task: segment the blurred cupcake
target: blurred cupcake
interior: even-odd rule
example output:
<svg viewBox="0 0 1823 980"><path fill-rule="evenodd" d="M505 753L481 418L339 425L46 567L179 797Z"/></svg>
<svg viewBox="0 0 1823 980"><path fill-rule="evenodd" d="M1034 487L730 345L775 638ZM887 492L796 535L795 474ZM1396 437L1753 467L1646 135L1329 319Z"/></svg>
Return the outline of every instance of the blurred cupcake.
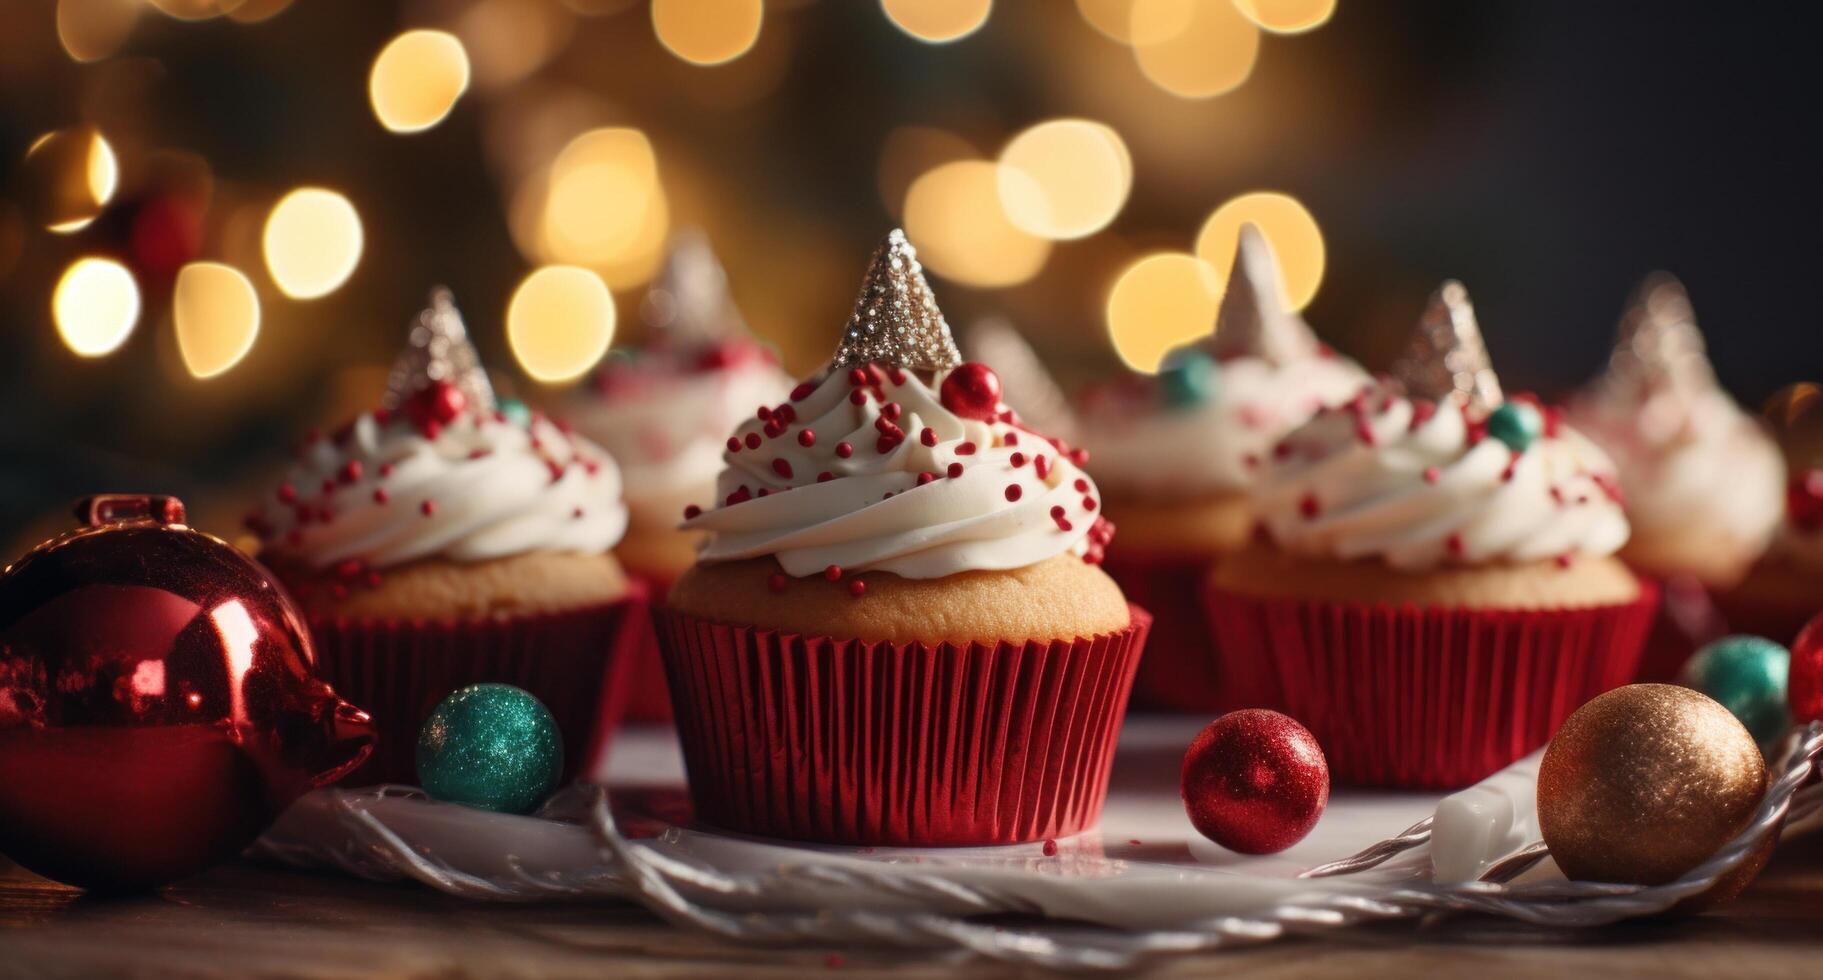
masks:
<svg viewBox="0 0 1823 980"><path fill-rule="evenodd" d="M1611 464L1601 451L1528 398L1503 399L1462 286L1451 281L1434 296L1396 381L1380 382L1340 409L1325 411L1284 439L1265 468L1254 498L1269 539L1222 561L1211 578L1211 617L1225 657L1254 656L1275 664L1290 711L1316 734L1337 777L1350 782L1412 788L1456 787L1477 781L1543 744L1565 716L1591 696L1631 680L1656 604L1656 590L1614 557L1629 535Z"/></svg>
<svg viewBox="0 0 1823 980"><path fill-rule="evenodd" d="M1788 485L1785 518L1778 527L1769 550L1734 587L1718 594L1718 602L1731 630L1766 636L1789 646L1806 622L1823 611L1823 455L1803 456L1809 463L1795 468Z"/></svg>
<svg viewBox="0 0 1823 980"><path fill-rule="evenodd" d="M982 364L963 364L910 246L896 230L877 252L831 367L737 428L726 455L717 504L684 524L708 535L699 563L679 580L658 620L691 790L699 818L733 830L775 837L854 844L943 845L1003 843L1072 834L1094 823L1103 803L1115 741L1149 617L1128 605L1118 588L1095 564L1111 534L1095 486L1058 444L1022 426L1002 400L997 376Z"/></svg>
<svg viewBox="0 0 1823 980"><path fill-rule="evenodd" d="M1282 705L1276 676L1267 662L1223 656L1212 644L1202 600L1202 583L1212 562L1247 545L1253 534L1254 514L1249 495L1280 437L1324 406L1346 401L1368 384L1366 373L1319 342L1300 316L1285 308L1277 263L1263 235L1251 224L1242 226L1235 261L1212 336L1168 354L1160 373L1084 399L1079 436L1098 480L1106 489L1109 515L1122 529L1120 543L1109 550L1106 568L1130 597L1156 615L1151 650L1136 681L1135 700L1142 705L1201 712Z"/></svg>
<svg viewBox="0 0 1823 980"><path fill-rule="evenodd" d="M1620 556L1632 567L1666 585L1666 609L1641 668L1641 680L1669 680L1698 645L1720 634L1707 590L1733 587L1766 548L1784 512L1785 469L1781 451L1760 423L1741 409L1718 383L1684 288L1671 276L1658 272L1643 282L1622 319L1617 344L1605 373L1571 404L1568 419L1607 452L1617 465L1632 533Z"/></svg>
<svg viewBox="0 0 1823 980"><path fill-rule="evenodd" d="M624 694L625 679L611 677L622 651L650 639L645 593L609 553L627 526L618 469L606 453L539 414L517 420L500 411L447 291L438 290L412 329L409 348L396 363L382 407L357 417L332 436L307 438L284 482L263 500L249 522L263 539L261 556L286 582L309 618L323 678L376 717L382 736L378 751L353 781L412 781L417 731L434 706L452 690L478 682L505 682L525 688L545 702L562 727L569 771L586 773Z"/></svg>
<svg viewBox="0 0 1823 980"><path fill-rule="evenodd" d="M660 595L693 563L701 535L677 529L686 506L712 502L727 434L758 405L780 400L793 386L771 350L752 337L728 295L726 276L701 232L684 232L674 239L666 266L641 306L648 333L642 348L614 351L597 375L593 387L572 406L578 430L604 447L620 465L630 522L614 553L629 571L647 580ZM662 670L655 646L637 656L626 712L631 720L662 720L671 717Z"/></svg>

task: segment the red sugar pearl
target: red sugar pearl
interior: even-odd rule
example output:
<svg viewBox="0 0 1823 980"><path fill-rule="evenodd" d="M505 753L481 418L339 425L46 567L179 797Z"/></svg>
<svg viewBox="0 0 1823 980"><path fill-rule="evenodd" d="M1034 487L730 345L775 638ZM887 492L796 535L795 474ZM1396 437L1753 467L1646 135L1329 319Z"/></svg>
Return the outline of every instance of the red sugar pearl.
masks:
<svg viewBox="0 0 1823 980"><path fill-rule="evenodd" d="M730 437L726 442L728 453L738 453L742 447L741 440L737 437Z"/></svg>
<svg viewBox="0 0 1823 980"><path fill-rule="evenodd" d="M1006 446L1015 446L1019 444L1018 433L1009 431L1004 434L1002 442Z"/></svg>
<svg viewBox="0 0 1823 980"><path fill-rule="evenodd" d="M1064 507L1060 505L1054 505L1050 511L1050 515L1061 531L1069 531L1073 529L1073 526L1066 516L1066 512Z"/></svg>
<svg viewBox="0 0 1823 980"><path fill-rule="evenodd" d="M1426 467L1423 473L1423 477L1426 482L1430 484L1435 484L1439 482L1441 474L1437 466Z"/></svg>
<svg viewBox="0 0 1823 980"><path fill-rule="evenodd" d="M1072 448L1068 454L1071 462L1078 466L1085 466L1090 458L1087 450L1080 448Z"/></svg>
<svg viewBox="0 0 1823 980"><path fill-rule="evenodd" d="M757 410L757 418L761 421L769 421L772 417L772 410L764 405L760 405Z"/></svg>
<svg viewBox="0 0 1823 980"><path fill-rule="evenodd" d="M807 428L800 431L797 440L800 445L806 447L811 447L815 445L816 441L816 435L813 429Z"/></svg>
<svg viewBox="0 0 1823 980"><path fill-rule="evenodd" d="M419 509L422 515L428 517L435 514L437 506L434 500L426 499L421 502Z"/></svg>
<svg viewBox="0 0 1823 980"><path fill-rule="evenodd" d="M893 384L897 386L903 386L907 381L907 376L903 370L896 366L888 368L888 376Z"/></svg>
<svg viewBox="0 0 1823 980"><path fill-rule="evenodd" d="M334 490L337 482L332 478L325 478L321 485L321 489L324 494L331 494Z"/></svg>
<svg viewBox="0 0 1823 980"><path fill-rule="evenodd" d="M1082 505L1085 510L1094 511L1097 506L1097 501L1092 497L1084 496L1082 500Z"/></svg>
<svg viewBox="0 0 1823 980"><path fill-rule="evenodd" d="M791 401L800 401L807 397L815 391L816 387L814 383L806 381L797 385L790 394Z"/></svg>
<svg viewBox="0 0 1823 980"><path fill-rule="evenodd" d="M348 460L340 470L339 479L344 483L353 483L359 481L363 474L363 466L359 460Z"/></svg>
<svg viewBox="0 0 1823 980"><path fill-rule="evenodd" d="M960 477L964 471L963 463L958 462L951 462L948 466L946 472L948 477L952 479Z"/></svg>
<svg viewBox="0 0 1823 980"><path fill-rule="evenodd" d="M856 578L849 583L848 589L851 596L858 598L864 595L866 590L865 582Z"/></svg>
<svg viewBox="0 0 1823 980"><path fill-rule="evenodd" d="M919 472L916 482L916 486L923 486L928 484L936 479L936 474L928 471Z"/></svg>
<svg viewBox="0 0 1823 980"><path fill-rule="evenodd" d="M1014 452L1010 458L1011 465L1016 468L1022 467L1026 461L1025 455L1021 452Z"/></svg>
<svg viewBox="0 0 1823 980"><path fill-rule="evenodd" d="M1022 498L1023 492L1022 488L1017 484L1009 484L1004 490L1005 498L1010 502L1015 502Z"/></svg>
<svg viewBox="0 0 1823 980"><path fill-rule="evenodd" d="M732 506L752 499L752 494L747 486L741 485L737 490L728 495L725 500L725 506Z"/></svg>
<svg viewBox="0 0 1823 980"><path fill-rule="evenodd" d="M1454 557L1460 557L1464 554L1465 548L1464 542L1460 533L1451 533L1446 540L1446 547L1450 555Z"/></svg>
<svg viewBox="0 0 1823 980"><path fill-rule="evenodd" d="M827 482L834 479L834 473L827 471L823 471L818 474L817 479L818 483Z"/></svg>
<svg viewBox="0 0 1823 980"><path fill-rule="evenodd" d="M921 444L927 447L934 447L938 442L933 428L927 426L921 429L920 434L920 440Z"/></svg>
<svg viewBox="0 0 1823 980"><path fill-rule="evenodd" d="M378 487L373 491L372 498L376 504L384 504L388 502L390 498L389 492L383 487Z"/></svg>
<svg viewBox="0 0 1823 980"><path fill-rule="evenodd" d="M582 519L584 516L584 509L579 506L573 509L572 514L572 519Z"/></svg>
<svg viewBox="0 0 1823 980"><path fill-rule="evenodd" d="M987 365L975 362L960 364L946 376L940 385L939 394L942 406L963 418L986 420L993 418L1000 402L1002 391L1000 379Z"/></svg>
<svg viewBox="0 0 1823 980"><path fill-rule="evenodd" d="M1047 479L1049 474L1050 468L1049 461L1046 456L1040 454L1033 459L1035 474L1041 479Z"/></svg>
<svg viewBox="0 0 1823 980"><path fill-rule="evenodd" d="M833 582L838 580L842 577L843 571L840 565L832 564L826 567L823 574L826 579Z"/></svg>
<svg viewBox="0 0 1823 980"><path fill-rule="evenodd" d="M749 432L744 438L744 444L749 449L757 449L761 444L761 434Z"/></svg>
<svg viewBox="0 0 1823 980"><path fill-rule="evenodd" d="M882 409L882 415L885 419L896 422L902 415L902 407L899 403L893 402L885 405Z"/></svg>
<svg viewBox="0 0 1823 980"><path fill-rule="evenodd" d="M781 573L772 573L769 577L768 582L768 586L771 591L776 593L784 591L787 585L787 579L785 575Z"/></svg>
<svg viewBox="0 0 1823 980"><path fill-rule="evenodd" d="M891 434L883 434L876 441L876 452L882 456L890 452L900 444L902 439Z"/></svg>
<svg viewBox="0 0 1823 980"><path fill-rule="evenodd" d="M857 388L850 393L849 400L852 405L859 406L865 404L867 400L867 394L865 390Z"/></svg>
<svg viewBox="0 0 1823 980"><path fill-rule="evenodd" d="M1299 511L1305 518L1314 518L1319 512L1319 504L1314 494L1306 493L1299 502Z"/></svg>
<svg viewBox="0 0 1823 980"><path fill-rule="evenodd" d="M379 477L384 478L389 477L393 471L393 463L383 463L378 469Z"/></svg>
<svg viewBox="0 0 1823 980"><path fill-rule="evenodd" d="M868 384L868 374L858 367L851 370L849 374L849 382L851 386L858 387Z"/></svg>
<svg viewBox="0 0 1823 980"><path fill-rule="evenodd" d="M683 513L684 519L689 520L694 519L701 515L702 511L701 507L694 504L686 506Z"/></svg>
<svg viewBox="0 0 1823 980"><path fill-rule="evenodd" d="M1087 493L1090 488L1088 481L1084 478L1080 477L1074 480L1073 485L1074 489L1080 493Z"/></svg>
<svg viewBox="0 0 1823 980"><path fill-rule="evenodd" d="M793 477L793 469L789 461L783 458L775 458L771 464L773 471L783 478L790 479Z"/></svg>
<svg viewBox="0 0 1823 980"><path fill-rule="evenodd" d="M977 445L971 441L966 441L961 443L957 446L955 451L957 455L962 456L974 455L977 451Z"/></svg>
<svg viewBox="0 0 1823 980"><path fill-rule="evenodd" d="M837 444L835 448L835 454L840 458L850 458L853 453L853 447L849 442L843 441Z"/></svg>

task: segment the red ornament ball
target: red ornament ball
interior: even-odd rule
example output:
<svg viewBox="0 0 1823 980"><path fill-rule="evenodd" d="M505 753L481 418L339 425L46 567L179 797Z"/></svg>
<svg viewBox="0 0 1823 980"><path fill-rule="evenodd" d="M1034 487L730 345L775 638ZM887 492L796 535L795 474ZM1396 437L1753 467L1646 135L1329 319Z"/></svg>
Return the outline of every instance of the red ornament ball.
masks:
<svg viewBox="0 0 1823 980"><path fill-rule="evenodd" d="M408 416L420 430L427 430L433 422L439 426L446 425L460 416L466 407L466 395L457 387L447 382L437 381L418 391L407 400L405 407Z"/></svg>
<svg viewBox="0 0 1823 980"><path fill-rule="evenodd" d="M1791 647L1788 687L1788 699L1793 723L1800 724L1823 719L1823 614L1819 614L1802 629Z"/></svg>
<svg viewBox="0 0 1823 980"><path fill-rule="evenodd" d="M1788 483L1787 509L1791 522L1804 530L1823 528L1823 467L1804 471L1793 475Z"/></svg>
<svg viewBox="0 0 1823 980"><path fill-rule="evenodd" d="M1181 771L1181 792L1188 815L1199 833L1228 849L1247 854L1274 854L1296 844L1311 831L1326 806L1329 793L1329 773L1326 760L1314 737L1302 724L1284 714L1264 709L1245 709L1226 714L1202 730L1188 746Z"/></svg>
<svg viewBox="0 0 1823 980"><path fill-rule="evenodd" d="M981 420L991 420L998 409L1002 393L1001 383L996 373L986 365L978 362L967 362L958 366L945 377L940 386L940 399L943 406L960 417Z"/></svg>

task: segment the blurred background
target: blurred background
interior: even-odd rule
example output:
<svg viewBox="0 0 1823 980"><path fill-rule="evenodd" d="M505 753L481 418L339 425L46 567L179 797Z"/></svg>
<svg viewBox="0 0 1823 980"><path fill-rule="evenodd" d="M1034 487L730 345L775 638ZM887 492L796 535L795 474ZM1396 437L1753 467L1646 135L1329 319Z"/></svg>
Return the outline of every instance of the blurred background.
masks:
<svg viewBox="0 0 1823 980"><path fill-rule="evenodd" d="M1558 395L1600 370L1626 295L1648 270L1670 269L1688 284L1721 378L1744 403L1792 412L1818 399L1802 381L1823 375L1823 331L1807 289L1823 266L1823 152L1814 101L1823 84L1813 39L1776 12L1708 2L1620 4L1559 0L0 0L0 535L9 555L58 525L65 500L98 489L179 492L203 527L225 532L300 434L374 404L407 325L434 283L449 284L502 388L559 408L592 366L606 329L617 347L640 340L639 300L677 229L704 229L726 265L737 304L797 374L814 370L832 349L870 251L891 225L905 225L955 326L1005 315L1070 386L1154 367L1163 349L1209 328L1240 220L1260 222L1286 265L1286 292L1326 340L1374 369L1390 363L1430 290L1445 276L1466 281L1506 386ZM589 277L531 275L552 264L590 270Z"/></svg>

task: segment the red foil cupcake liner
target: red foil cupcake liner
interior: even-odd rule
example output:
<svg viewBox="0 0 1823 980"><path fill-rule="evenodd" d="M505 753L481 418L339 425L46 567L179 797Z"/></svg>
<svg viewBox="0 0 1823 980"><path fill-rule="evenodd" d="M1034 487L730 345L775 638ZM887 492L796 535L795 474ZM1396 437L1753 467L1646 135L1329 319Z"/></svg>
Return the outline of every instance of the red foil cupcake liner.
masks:
<svg viewBox="0 0 1823 980"><path fill-rule="evenodd" d="M624 710L624 721L669 725L674 717L662 659L655 631L647 631L642 643L630 650ZM647 578L653 603L661 603L675 581Z"/></svg>
<svg viewBox="0 0 1823 980"><path fill-rule="evenodd" d="M416 783L415 754L419 729L437 704L453 691L475 683L506 683L528 690L549 708L565 742L565 779L592 774L624 712L634 652L652 643L649 604L642 586L620 601L578 610L505 619L467 620L394 620L323 616L311 620L319 676L343 697L372 714L380 736L370 760L341 782L346 786L388 782Z"/></svg>
<svg viewBox="0 0 1823 980"><path fill-rule="evenodd" d="M1290 713L1308 727L1322 745L1332 773L1342 783L1414 789L1451 789L1477 782L1545 744L1566 717L1591 697L1632 681L1658 602L1658 586L1644 581L1639 599L1627 604L1563 610L1481 610L1251 597L1212 589L1209 606L1218 641L1231 656L1252 656L1276 666Z"/></svg>
<svg viewBox="0 0 1823 980"><path fill-rule="evenodd" d="M1635 681L1640 682L1675 683L1685 662L1703 645L1723 636L1727 630L1720 611L1707 589L1699 582L1689 577L1675 577L1660 581L1662 603L1648 636Z"/></svg>
<svg viewBox="0 0 1823 980"><path fill-rule="evenodd" d="M872 643L738 627L662 609L656 615L696 817L741 833L822 843L927 846L1005 844L1074 834L1096 823L1105 800L1116 741L1151 617L1132 606L1132 624L1121 632L1049 643L940 645Z"/></svg>
<svg viewBox="0 0 1823 980"><path fill-rule="evenodd" d="M1239 708L1254 707L1280 709L1284 705L1278 679L1270 664L1255 658L1229 658L1221 656L1212 634L1205 605L1205 581L1214 562L1212 558L1121 554L1110 554L1101 564L1131 601L1153 612L1154 620L1147 651L1134 682L1133 705L1139 708L1215 715Z"/></svg>

